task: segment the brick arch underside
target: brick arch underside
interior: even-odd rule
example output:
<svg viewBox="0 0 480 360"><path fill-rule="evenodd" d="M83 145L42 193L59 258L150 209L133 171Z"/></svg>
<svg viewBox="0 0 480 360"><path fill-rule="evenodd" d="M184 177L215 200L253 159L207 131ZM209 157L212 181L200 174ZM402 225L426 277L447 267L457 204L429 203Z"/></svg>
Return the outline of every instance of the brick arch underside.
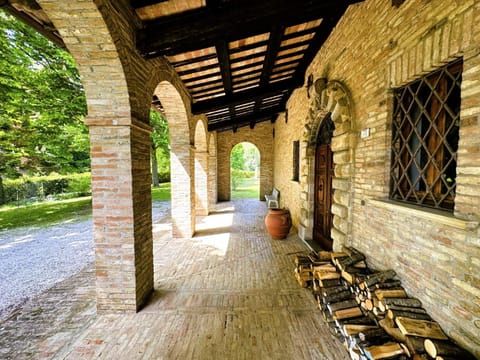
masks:
<svg viewBox="0 0 480 360"><path fill-rule="evenodd" d="M209 158L207 144L207 134L204 119L198 119L196 123L195 130L194 146L195 152L195 211L196 215L208 215L209 211L208 181L209 171Z"/></svg>
<svg viewBox="0 0 480 360"><path fill-rule="evenodd" d="M190 127L190 121L185 103L178 88L173 85L171 81L163 80L158 83L153 93L158 97L163 106L168 123L170 135L171 191L172 234L174 237L185 238L191 237L194 233L195 229L195 177L195 167L194 160L195 156Z"/></svg>
<svg viewBox="0 0 480 360"><path fill-rule="evenodd" d="M355 135L352 116L352 101L346 88L339 81L331 81L327 83L322 79L315 81L315 95L311 103L308 117L303 136L304 144L302 158L307 159L307 166L302 167L303 175L308 181L302 184L302 192L306 194L307 201L302 202L301 223L305 228L305 238L313 238L315 196L314 192L315 166L315 152L318 133L323 122L329 113L335 126L331 145L333 154L335 179L334 177L332 187L334 193L331 211L334 216L331 234L333 241L333 251L340 251L342 247L351 241L352 229L352 215Z"/></svg>

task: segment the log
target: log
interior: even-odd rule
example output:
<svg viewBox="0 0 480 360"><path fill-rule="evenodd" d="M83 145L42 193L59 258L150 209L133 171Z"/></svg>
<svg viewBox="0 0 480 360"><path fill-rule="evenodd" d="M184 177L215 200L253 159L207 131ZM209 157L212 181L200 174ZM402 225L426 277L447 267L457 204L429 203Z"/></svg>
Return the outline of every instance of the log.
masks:
<svg viewBox="0 0 480 360"><path fill-rule="evenodd" d="M349 267L354 265L359 262L365 260L365 256L361 253L360 252L356 252L351 255L351 256L343 258L337 258L336 260L336 264L339 269L342 270Z"/></svg>
<svg viewBox="0 0 480 360"><path fill-rule="evenodd" d="M322 295L326 297L348 290L345 286L341 285L339 286L324 288L322 288L322 292L321 290Z"/></svg>
<svg viewBox="0 0 480 360"><path fill-rule="evenodd" d="M383 319L379 321L380 326L384 329L387 334L397 341L400 342L404 343L406 338L401 332L398 328L394 327L392 322L387 319Z"/></svg>
<svg viewBox="0 0 480 360"><path fill-rule="evenodd" d="M335 311L347 308L349 308L353 307L357 305L357 303L355 300L351 299L347 300L334 303L328 304L327 307L330 312L331 313L333 313Z"/></svg>
<svg viewBox="0 0 480 360"><path fill-rule="evenodd" d="M373 360L390 358L396 356L404 354L409 356L408 349L402 344L394 342L395 343L390 343L381 345L373 346L365 348L364 350L368 358Z"/></svg>
<svg viewBox="0 0 480 360"><path fill-rule="evenodd" d="M365 331L377 328L379 327L377 325L373 325L353 324L344 324L342 328L342 333L343 333L347 336L357 335L361 332L365 332Z"/></svg>
<svg viewBox="0 0 480 360"><path fill-rule="evenodd" d="M320 261L331 261L331 252L327 251L320 251L317 253L317 257L318 257Z"/></svg>
<svg viewBox="0 0 480 360"><path fill-rule="evenodd" d="M383 298L379 305L380 309L381 307L384 311L388 310L390 305L401 306L412 307L416 307L421 308L422 304L419 299L411 298Z"/></svg>
<svg viewBox="0 0 480 360"><path fill-rule="evenodd" d="M425 320L432 320L430 316L426 313L421 313L406 311L402 311L390 309L387 312L387 316L391 319L393 320L398 317L403 317L412 319Z"/></svg>
<svg viewBox="0 0 480 360"><path fill-rule="evenodd" d="M321 280L332 279L338 279L341 277L340 273L336 272L328 271L319 271L315 270L313 273L313 276L317 279Z"/></svg>
<svg viewBox="0 0 480 360"><path fill-rule="evenodd" d="M340 328L346 325L377 325L376 327L379 327L378 326L375 318L372 318L367 315L368 316L361 316L357 318L351 318L347 319L335 320L335 324Z"/></svg>
<svg viewBox="0 0 480 360"><path fill-rule="evenodd" d="M387 270L385 271L379 272L368 276L364 281L365 287L367 288L375 284L380 282L384 282L393 278L397 275L396 274L394 270Z"/></svg>
<svg viewBox="0 0 480 360"><path fill-rule="evenodd" d="M433 339L424 339L424 346L427 353L433 358L440 356L452 357L452 358L465 360L476 359L469 352L450 341L444 341Z"/></svg>
<svg viewBox="0 0 480 360"><path fill-rule="evenodd" d="M405 311L409 312L420 313L426 314L427 312L424 308L418 307L399 306L395 305L392 304L385 307L389 310Z"/></svg>
<svg viewBox="0 0 480 360"><path fill-rule="evenodd" d="M395 321L397 325L400 329L404 335L412 335L426 338L439 339L447 340L448 338L443 331L440 326L437 322L424 320L419 320L401 317L396 317Z"/></svg>
<svg viewBox="0 0 480 360"><path fill-rule="evenodd" d="M342 284L342 283L339 277L338 278L332 279L319 279L318 281L320 286L323 287L329 287L338 286Z"/></svg>
<svg viewBox="0 0 480 360"><path fill-rule="evenodd" d="M360 307L356 306L354 307L348 308L335 311L333 314L333 319L338 320L340 320L348 318L353 318L358 317L363 315L362 311L361 311Z"/></svg>
<svg viewBox="0 0 480 360"><path fill-rule="evenodd" d="M344 291L326 296L323 296L323 301L328 304L329 303L333 303L342 301L350 299L353 299L353 295L350 291L346 290L344 290Z"/></svg>
<svg viewBox="0 0 480 360"><path fill-rule="evenodd" d="M423 354L427 351L425 351L424 342L425 338L414 336L408 335L406 336L405 337L405 343L411 353L416 354Z"/></svg>
<svg viewBox="0 0 480 360"><path fill-rule="evenodd" d="M375 293L376 297L380 300L382 300L386 298L407 298L407 294L403 288L399 289L379 289L375 291Z"/></svg>

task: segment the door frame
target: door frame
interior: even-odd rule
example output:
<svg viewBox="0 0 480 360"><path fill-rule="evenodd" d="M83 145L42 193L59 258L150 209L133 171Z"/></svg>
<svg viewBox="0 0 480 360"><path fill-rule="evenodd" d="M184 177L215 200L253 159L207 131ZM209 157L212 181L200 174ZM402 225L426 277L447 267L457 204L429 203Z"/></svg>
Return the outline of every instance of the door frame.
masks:
<svg viewBox="0 0 480 360"><path fill-rule="evenodd" d="M329 113L335 126L331 144L331 148L333 153L335 178L332 183L334 194L332 207L333 219L331 234L333 241L333 251L341 251L344 245L351 244L353 223L353 198L355 159L354 151L358 132L354 129L352 100L348 90L343 84L337 81L328 81L324 78L315 79L312 87L313 93L310 98L308 116L302 137L301 158L306 159L306 166L302 167L301 177L307 180L301 184L305 199L302 203L300 222L298 229L300 238L308 244L313 240L314 211L315 153L318 134L323 121Z"/></svg>
<svg viewBox="0 0 480 360"><path fill-rule="evenodd" d="M325 250L332 250L333 240L331 236L331 229L333 225L333 213L332 215L333 195L334 191L332 185L334 174L333 152L331 149L331 141L333 137L333 133L335 128L329 112L322 122L317 137L317 143L315 149L314 193L314 212L313 235L313 241ZM319 167L319 159L323 147L325 150L324 158L325 166L321 166L325 173L324 184L325 197L324 195L326 209L320 214L318 214L319 208L319 201L318 196L320 181L319 173L322 171ZM323 231L318 231L321 226ZM321 215L322 221L318 221Z"/></svg>

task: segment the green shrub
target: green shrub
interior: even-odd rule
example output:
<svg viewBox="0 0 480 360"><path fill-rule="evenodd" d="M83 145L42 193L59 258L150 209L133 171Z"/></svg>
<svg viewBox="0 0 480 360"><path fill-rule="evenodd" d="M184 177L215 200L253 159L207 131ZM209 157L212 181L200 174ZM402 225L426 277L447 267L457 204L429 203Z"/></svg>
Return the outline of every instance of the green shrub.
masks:
<svg viewBox="0 0 480 360"><path fill-rule="evenodd" d="M60 197L85 196L91 193L90 186L90 173L65 175L54 174L48 176L32 177L25 176L18 179L8 179L3 182L3 203L15 202L20 203L30 202L48 197Z"/></svg>
<svg viewBox="0 0 480 360"><path fill-rule="evenodd" d="M87 196L91 194L91 173L83 173L81 174L74 174L69 176L68 183L67 191L70 193L74 193L78 196Z"/></svg>
<svg viewBox="0 0 480 360"><path fill-rule="evenodd" d="M159 180L160 183L166 183L170 182L171 176L170 172L167 168L165 171L160 171L158 172Z"/></svg>

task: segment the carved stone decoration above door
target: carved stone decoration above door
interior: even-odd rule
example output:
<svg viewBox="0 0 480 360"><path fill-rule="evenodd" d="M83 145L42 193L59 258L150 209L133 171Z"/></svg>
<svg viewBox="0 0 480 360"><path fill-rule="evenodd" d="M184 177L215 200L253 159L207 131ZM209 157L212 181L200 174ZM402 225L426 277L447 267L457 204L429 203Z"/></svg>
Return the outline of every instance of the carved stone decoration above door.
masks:
<svg viewBox="0 0 480 360"><path fill-rule="evenodd" d="M354 153L356 137L353 121L353 110L351 98L348 91L344 85L337 81L331 81L321 78L313 83L314 95L311 99L308 117L304 129L302 138L301 155L302 162L306 165L301 167L302 189L302 204L300 233L305 240L311 240L313 236L314 221L315 163L315 153L317 142L317 138L322 122L330 116L335 126L331 143L331 148L333 155L334 178L332 182L333 199L331 209L333 216L331 235L333 242L333 250L338 251L351 241L354 163Z"/></svg>

